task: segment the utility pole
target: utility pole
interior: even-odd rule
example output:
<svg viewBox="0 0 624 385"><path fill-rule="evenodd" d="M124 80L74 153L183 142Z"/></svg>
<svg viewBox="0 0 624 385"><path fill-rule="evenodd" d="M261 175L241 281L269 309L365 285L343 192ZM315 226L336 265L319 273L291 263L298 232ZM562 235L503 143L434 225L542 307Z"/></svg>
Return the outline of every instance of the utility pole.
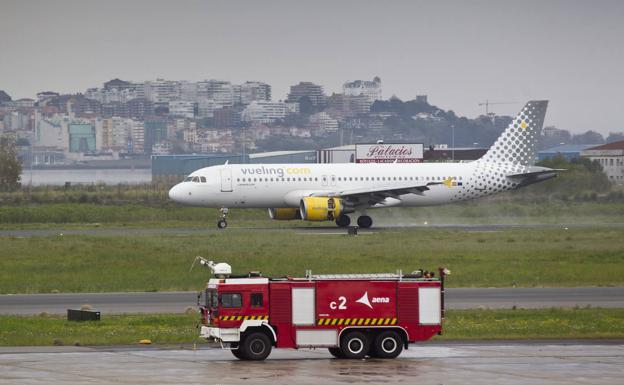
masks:
<svg viewBox="0 0 624 385"><path fill-rule="evenodd" d="M455 161L454 156L455 145L454 142L454 131L455 127L453 123L451 126L452 134L452 159L453 163Z"/></svg>

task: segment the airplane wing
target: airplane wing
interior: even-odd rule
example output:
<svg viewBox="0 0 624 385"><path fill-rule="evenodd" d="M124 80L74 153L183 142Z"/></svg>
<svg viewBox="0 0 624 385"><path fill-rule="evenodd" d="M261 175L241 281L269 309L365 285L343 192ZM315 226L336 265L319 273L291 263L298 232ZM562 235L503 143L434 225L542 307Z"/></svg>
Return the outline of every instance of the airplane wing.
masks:
<svg viewBox="0 0 624 385"><path fill-rule="evenodd" d="M348 205L353 206L382 204L386 198L400 199L400 195L412 194L423 195L424 192L430 189L429 186L443 184L443 182L430 182L423 184L412 184L385 186L374 188L361 188L338 191L328 194L325 192L312 194L312 196L328 196L339 197L345 200Z"/></svg>

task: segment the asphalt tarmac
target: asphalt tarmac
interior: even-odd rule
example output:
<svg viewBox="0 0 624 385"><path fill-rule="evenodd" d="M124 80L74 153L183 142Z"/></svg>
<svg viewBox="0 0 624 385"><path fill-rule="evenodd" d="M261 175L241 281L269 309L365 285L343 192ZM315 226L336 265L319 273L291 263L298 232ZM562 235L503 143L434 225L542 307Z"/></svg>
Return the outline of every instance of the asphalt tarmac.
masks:
<svg viewBox="0 0 624 385"><path fill-rule="evenodd" d="M77 309L86 304L103 313L182 313L189 307L196 307L197 292L150 292L148 293L95 293L71 294L0 295L0 314L30 315L45 312L52 314L65 314L67 309ZM445 305L447 309L493 308L540 308L581 306L624 308L624 287L589 287L585 288L446 288Z"/></svg>
<svg viewBox="0 0 624 385"><path fill-rule="evenodd" d="M229 352L214 348L204 348L197 350L167 350L155 348L136 348L99 349L75 347L20 348L0 348L0 385L77 384L148 384L153 385L186 384L271 384L386 384L451 385L455 384L504 385L548 385L552 384L571 385L610 385L621 384L624 373L624 343L620 341L613 343L599 341L563 343L540 342L530 343L504 341L495 343L433 344L414 345L395 360L368 359L362 360L334 360L325 349L313 350L274 350L265 362L245 362L236 360Z"/></svg>
<svg viewBox="0 0 624 385"><path fill-rule="evenodd" d="M303 234L330 235L347 235L347 229L330 226L295 226L286 228L270 227L240 227L233 223L226 230L218 230L216 226L208 225L204 228L102 228L98 227L74 229L12 229L0 230L0 237L13 237L22 238L75 235L116 236L145 236L166 234L171 235L203 234L219 232L236 231L288 231ZM441 229L471 231L483 231L488 232L512 229L572 228L595 227L624 227L624 223L594 224L504 224L419 224L410 224L375 226L369 229L359 229L360 234L389 231L394 231L402 229Z"/></svg>

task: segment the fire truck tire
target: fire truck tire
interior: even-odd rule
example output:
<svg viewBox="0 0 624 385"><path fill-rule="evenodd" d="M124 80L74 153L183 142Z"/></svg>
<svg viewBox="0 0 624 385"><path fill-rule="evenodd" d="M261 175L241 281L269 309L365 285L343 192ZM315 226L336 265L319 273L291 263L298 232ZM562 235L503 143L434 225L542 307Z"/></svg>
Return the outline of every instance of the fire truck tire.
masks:
<svg viewBox="0 0 624 385"><path fill-rule="evenodd" d="M403 348L403 342L400 336L397 332L391 330L387 330L380 333L375 337L372 348L373 354L375 357L382 358L396 358L402 352Z"/></svg>
<svg viewBox="0 0 624 385"><path fill-rule="evenodd" d="M340 348L345 358L352 359L360 359L365 357L369 353L370 347L370 342L365 334L357 331L353 331L348 333L341 338Z"/></svg>
<svg viewBox="0 0 624 385"><path fill-rule="evenodd" d="M272 347L271 342L269 338L266 334L259 332L255 332L245 336L245 337L240 346L239 349L244 357L244 359L251 360L262 360L266 359L271 352Z"/></svg>
<svg viewBox="0 0 624 385"><path fill-rule="evenodd" d="M237 358L241 360L246 360L246 358L243 353L242 349L239 346L239 348L231 350L232 354Z"/></svg>
<svg viewBox="0 0 624 385"><path fill-rule="evenodd" d="M342 359L346 358L344 354L342 352L340 348L336 347L332 348L328 348L330 354L336 358L341 359Z"/></svg>

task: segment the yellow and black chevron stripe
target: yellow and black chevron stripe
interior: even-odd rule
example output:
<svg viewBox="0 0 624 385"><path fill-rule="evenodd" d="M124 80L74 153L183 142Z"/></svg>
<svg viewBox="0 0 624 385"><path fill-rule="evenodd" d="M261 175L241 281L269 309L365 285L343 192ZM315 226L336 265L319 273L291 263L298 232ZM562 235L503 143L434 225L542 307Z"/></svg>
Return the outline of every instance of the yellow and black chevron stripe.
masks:
<svg viewBox="0 0 624 385"><path fill-rule="evenodd" d="M221 316L218 318L222 321L233 321L252 320L268 320L268 315L249 316L235 315L232 315L228 316Z"/></svg>
<svg viewBox="0 0 624 385"><path fill-rule="evenodd" d="M318 320L317 325L324 326L332 326L336 325L341 326L375 326L396 325L397 322L397 318L323 318Z"/></svg>

